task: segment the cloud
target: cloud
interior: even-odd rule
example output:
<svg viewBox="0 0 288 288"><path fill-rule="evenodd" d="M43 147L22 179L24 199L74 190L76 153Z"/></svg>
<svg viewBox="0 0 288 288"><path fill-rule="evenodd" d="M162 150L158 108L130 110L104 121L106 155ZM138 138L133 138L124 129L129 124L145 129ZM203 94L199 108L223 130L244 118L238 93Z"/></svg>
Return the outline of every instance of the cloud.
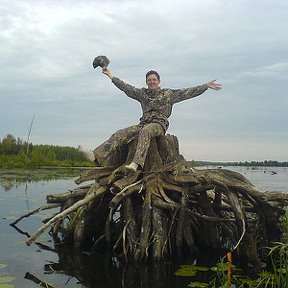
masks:
<svg viewBox="0 0 288 288"><path fill-rule="evenodd" d="M138 103L129 99L103 76L100 69L92 69L92 59L98 55L107 55L111 62L110 66L114 75L138 87L145 86L144 74L151 69L155 69L161 73L161 86L175 88L195 86L216 78L223 84L223 90L219 92L209 91L198 98L175 105L171 121L170 132L180 136L184 148L191 158L205 158L205 152L213 161L213 153L207 142L218 144L217 159L237 159L238 150L230 147L244 147L249 157L254 154L264 158L267 153L273 154L274 150L281 151L284 161L288 155L282 147L286 146L287 100L287 63L286 59L287 41L287 1L237 1L197 0L147 1L55 1L17 0L8 2L0 0L0 78L0 93L1 97L0 118L1 125L0 138L9 133L21 136L26 134L32 117L36 111L35 127L30 141L70 145L84 144L93 148L117 129L137 123L141 111ZM270 147L260 148L262 142L276 138L280 141ZM204 151L194 150L188 145L196 139ZM259 150L249 143L248 139L258 139Z"/></svg>

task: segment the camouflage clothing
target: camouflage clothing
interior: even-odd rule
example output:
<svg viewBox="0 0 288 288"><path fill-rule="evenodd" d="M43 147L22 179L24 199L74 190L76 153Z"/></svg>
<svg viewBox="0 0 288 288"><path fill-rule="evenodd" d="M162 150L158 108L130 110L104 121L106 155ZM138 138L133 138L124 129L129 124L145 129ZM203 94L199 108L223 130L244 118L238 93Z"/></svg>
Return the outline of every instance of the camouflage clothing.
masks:
<svg viewBox="0 0 288 288"><path fill-rule="evenodd" d="M146 125L141 124L135 125L119 130L115 133L106 141L95 149L93 152L98 163L102 165L107 165L110 155L111 157L115 151L123 145L127 144L138 136L138 141L135 155L134 156L133 161L143 167L145 162L146 157L150 144L152 137L156 137L164 134L163 128L157 123L150 123Z"/></svg>
<svg viewBox="0 0 288 288"><path fill-rule="evenodd" d="M138 136L138 141L135 155L133 161L143 167L145 161L152 137L156 137L165 134L169 125L168 119L172 112L172 108L173 104L195 97L206 91L208 87L207 84L202 85L191 88L179 89L163 89L159 88L153 91L151 91L145 88L136 88L113 76L112 82L117 87L124 92L127 96L140 102L142 108L143 114L138 125L134 125L116 132L106 141L94 150L95 157L100 164L106 164L109 156L110 156L121 146L128 143Z"/></svg>
<svg viewBox="0 0 288 288"><path fill-rule="evenodd" d="M150 91L146 88L136 88L113 76L112 82L116 86L126 94L127 96L140 102L143 113L142 117L140 119L140 123L144 125L148 123L158 123L162 126L166 133L169 125L168 119L172 112L172 106L176 103L195 97L205 92L208 88L207 84L202 85L191 88L179 89L161 89L160 87L154 91Z"/></svg>

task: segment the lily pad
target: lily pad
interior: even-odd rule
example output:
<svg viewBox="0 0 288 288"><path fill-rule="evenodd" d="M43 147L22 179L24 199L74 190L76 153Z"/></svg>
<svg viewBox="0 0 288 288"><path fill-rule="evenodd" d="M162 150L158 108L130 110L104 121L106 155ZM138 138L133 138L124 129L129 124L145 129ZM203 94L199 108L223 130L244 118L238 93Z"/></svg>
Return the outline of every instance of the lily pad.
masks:
<svg viewBox="0 0 288 288"><path fill-rule="evenodd" d="M1 269L5 268L9 265L5 264L0 263L0 269Z"/></svg>
<svg viewBox="0 0 288 288"><path fill-rule="evenodd" d="M205 272L209 270L209 268L200 266L188 265L181 265L179 269L174 273L176 276L191 277L196 275L197 273L197 272L201 271Z"/></svg>
<svg viewBox="0 0 288 288"><path fill-rule="evenodd" d="M204 272L209 271L209 268L207 267L202 266L188 265L181 265L180 268L192 270L196 271L200 271Z"/></svg>
<svg viewBox="0 0 288 288"><path fill-rule="evenodd" d="M0 283L5 283L14 281L16 278L11 276L3 276L1 277L0 275Z"/></svg>
<svg viewBox="0 0 288 288"><path fill-rule="evenodd" d="M200 288L204 288L209 287L209 284L208 283L196 282L192 282L187 286L191 287Z"/></svg>
<svg viewBox="0 0 288 288"><path fill-rule="evenodd" d="M196 275L197 273L197 271L190 270L181 268L175 272L174 275L178 276L187 277L191 277Z"/></svg>
<svg viewBox="0 0 288 288"><path fill-rule="evenodd" d="M217 272L226 272L228 269L229 264L232 269L233 267L233 271L236 268L235 265L231 265L230 263L219 262L221 263L218 263L214 266L210 268L212 270L210 271Z"/></svg>

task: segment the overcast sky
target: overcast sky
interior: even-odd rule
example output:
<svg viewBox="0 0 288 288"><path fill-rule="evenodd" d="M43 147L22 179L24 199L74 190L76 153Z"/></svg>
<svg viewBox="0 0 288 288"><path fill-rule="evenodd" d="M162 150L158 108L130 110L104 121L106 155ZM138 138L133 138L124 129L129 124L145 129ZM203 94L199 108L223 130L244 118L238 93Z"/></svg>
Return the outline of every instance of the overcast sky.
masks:
<svg viewBox="0 0 288 288"><path fill-rule="evenodd" d="M288 161L287 143L288 107L287 89L288 85L288 1L284 0L186 0L148 0L144 1L130 0L80 1L0 0L0 95L1 99L0 114L0 140L9 133L26 141L31 122L35 113L30 141L34 144L46 144L76 147L80 144L90 149L95 148L117 130L137 123L141 113L140 105L115 87L99 68L94 70L91 64L97 55L106 55L110 60L110 68L114 75L137 87L145 87L145 75L148 70L155 69L161 74L161 88L181 88L192 87L215 79L224 86L221 91L208 90L199 97L176 104L171 117L168 133L176 135L179 139L181 152L186 159L220 161L271 160Z"/></svg>

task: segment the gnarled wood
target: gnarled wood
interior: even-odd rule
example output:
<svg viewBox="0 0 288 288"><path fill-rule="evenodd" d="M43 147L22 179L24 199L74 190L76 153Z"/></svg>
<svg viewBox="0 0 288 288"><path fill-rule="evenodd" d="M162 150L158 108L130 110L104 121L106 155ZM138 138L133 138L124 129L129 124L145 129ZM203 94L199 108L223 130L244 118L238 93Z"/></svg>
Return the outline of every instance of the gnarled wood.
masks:
<svg viewBox="0 0 288 288"><path fill-rule="evenodd" d="M61 203L62 211L48 222L25 242L30 245L46 228L51 227L54 235L58 234L69 235L69 244L79 247L90 245L94 249L101 248L106 245L116 255L122 257L127 261L144 261L151 259L156 261L178 255L193 253L197 250L211 248L231 250L255 265L259 265L259 259L257 253L259 234L262 242L268 243L281 240L281 232L279 228L279 218L284 212L284 208L288 203L288 193L272 192L264 192L259 190L243 176L238 173L223 169L198 170L191 167L179 153L178 139L170 134L153 139L142 171L130 172L123 166L130 162L135 152L137 140L132 141L129 145L125 145L109 159L107 167L98 167L82 174L74 181L78 184L94 179L94 184L77 188L73 191L61 194L47 196L47 202ZM63 217L68 217L69 225L64 225Z"/></svg>

